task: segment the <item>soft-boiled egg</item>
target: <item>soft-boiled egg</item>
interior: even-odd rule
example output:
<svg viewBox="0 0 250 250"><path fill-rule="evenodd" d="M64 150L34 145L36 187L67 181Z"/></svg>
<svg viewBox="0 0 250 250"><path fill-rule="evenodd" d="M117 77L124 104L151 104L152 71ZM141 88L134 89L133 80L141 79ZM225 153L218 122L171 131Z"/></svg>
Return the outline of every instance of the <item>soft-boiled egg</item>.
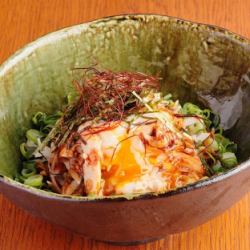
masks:
<svg viewBox="0 0 250 250"><path fill-rule="evenodd" d="M173 131L169 130L169 126L180 133L180 124L184 124L181 118L172 117L172 113L165 110L158 112L128 117L125 121L101 122L98 124L89 124L86 130L86 123L79 127L79 131L84 130L81 134L82 140L81 139L82 156L84 163L82 167L84 179L85 191L88 195L95 195L126 194L152 192L162 192L199 180L204 174L204 168L194 148L194 141L189 138L181 138ZM168 119L168 126L159 119L159 115Z"/></svg>

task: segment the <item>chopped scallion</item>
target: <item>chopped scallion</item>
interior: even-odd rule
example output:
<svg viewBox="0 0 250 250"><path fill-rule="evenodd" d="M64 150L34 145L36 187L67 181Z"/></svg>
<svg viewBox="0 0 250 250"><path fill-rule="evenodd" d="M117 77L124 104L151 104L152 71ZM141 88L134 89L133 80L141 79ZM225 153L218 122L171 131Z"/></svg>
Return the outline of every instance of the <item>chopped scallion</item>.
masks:
<svg viewBox="0 0 250 250"><path fill-rule="evenodd" d="M26 138L36 144L38 144L38 139L40 139L44 136L43 133L42 133L39 131L35 129L29 129L26 133Z"/></svg>
<svg viewBox="0 0 250 250"><path fill-rule="evenodd" d="M226 152L222 154L221 157L221 162L223 166L227 168L231 168L237 165L237 159L234 153L230 152Z"/></svg>
<svg viewBox="0 0 250 250"><path fill-rule="evenodd" d="M28 185L29 186L36 187L38 188L42 186L43 176L38 174L37 175L33 175L28 177L28 178L24 180L24 184Z"/></svg>

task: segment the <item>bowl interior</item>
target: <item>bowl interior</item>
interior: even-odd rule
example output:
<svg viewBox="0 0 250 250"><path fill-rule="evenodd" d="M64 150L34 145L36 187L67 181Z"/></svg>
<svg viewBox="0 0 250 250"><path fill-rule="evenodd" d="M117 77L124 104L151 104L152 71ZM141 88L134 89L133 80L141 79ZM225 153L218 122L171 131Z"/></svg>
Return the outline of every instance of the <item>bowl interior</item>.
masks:
<svg viewBox="0 0 250 250"><path fill-rule="evenodd" d="M154 15L131 15L125 16L113 17L71 27L52 33L28 45L17 53L1 66L0 71L0 175L14 177L19 165L19 144L23 140L25 130L30 126L29 122L32 115L38 111L52 112L61 107L62 101L69 91L72 91L72 80L80 75L82 71L72 72L72 68L89 66L97 63L97 67L117 71L137 71L161 77L161 85L164 92L169 91L183 102L187 100L210 107L221 115L223 128L227 130L228 136L238 144L240 161L246 160L250 154L250 108L250 45L248 41L231 33L215 27L197 24L172 18Z"/></svg>

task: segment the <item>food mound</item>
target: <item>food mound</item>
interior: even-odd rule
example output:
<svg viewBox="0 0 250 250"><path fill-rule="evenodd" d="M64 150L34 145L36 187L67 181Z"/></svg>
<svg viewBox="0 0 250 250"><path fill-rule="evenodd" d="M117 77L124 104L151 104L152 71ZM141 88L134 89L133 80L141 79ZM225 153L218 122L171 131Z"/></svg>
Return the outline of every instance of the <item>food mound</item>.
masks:
<svg viewBox="0 0 250 250"><path fill-rule="evenodd" d="M84 76L78 81L73 82L77 93L75 97L69 96L67 105L63 111L50 115L40 112L36 113L32 118L33 128L27 131L26 135L27 141L21 144L20 148L23 158L22 169L16 179L24 184L66 195L92 196L99 197L115 195L141 194L148 193L162 193L182 187L213 175L221 173L237 165L237 159L235 155L236 145L222 135L222 130L219 123L219 116L207 109L203 110L191 103L185 103L182 107L177 99L175 102L170 94L164 96L160 91L159 79L140 73L100 71L93 68L82 69Z"/></svg>

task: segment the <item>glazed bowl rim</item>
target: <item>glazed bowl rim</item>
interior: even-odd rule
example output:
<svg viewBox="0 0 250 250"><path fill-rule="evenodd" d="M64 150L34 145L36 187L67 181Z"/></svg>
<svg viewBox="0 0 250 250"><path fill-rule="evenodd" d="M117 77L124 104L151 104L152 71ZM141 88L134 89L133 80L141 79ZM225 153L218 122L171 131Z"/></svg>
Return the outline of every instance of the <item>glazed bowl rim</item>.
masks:
<svg viewBox="0 0 250 250"><path fill-rule="evenodd" d="M86 22L69 26L47 33L22 47L4 61L0 66L0 77L5 75L14 65L25 58L37 48L43 47L46 44L55 42L64 38L64 36L77 34L82 32L92 24L96 24L112 20L127 20L134 17L138 19L147 16L155 17L182 22L182 24L196 25L210 31L221 32L238 41L245 44L250 45L250 40L247 38L234 32L228 30L217 26L188 20L176 17L165 15L152 13L147 13L145 14L141 13L139 14L126 14L114 15L96 19ZM148 193L144 194L122 195L103 197L68 196L54 193L33 188L20 183L5 176L0 176L0 181L4 184L18 189L21 191L28 192L46 199L53 199L71 202L94 202L129 201L150 199L163 198L192 191L224 180L245 170L250 167L250 159L248 159L236 167L222 174L213 176L174 190L161 193Z"/></svg>

